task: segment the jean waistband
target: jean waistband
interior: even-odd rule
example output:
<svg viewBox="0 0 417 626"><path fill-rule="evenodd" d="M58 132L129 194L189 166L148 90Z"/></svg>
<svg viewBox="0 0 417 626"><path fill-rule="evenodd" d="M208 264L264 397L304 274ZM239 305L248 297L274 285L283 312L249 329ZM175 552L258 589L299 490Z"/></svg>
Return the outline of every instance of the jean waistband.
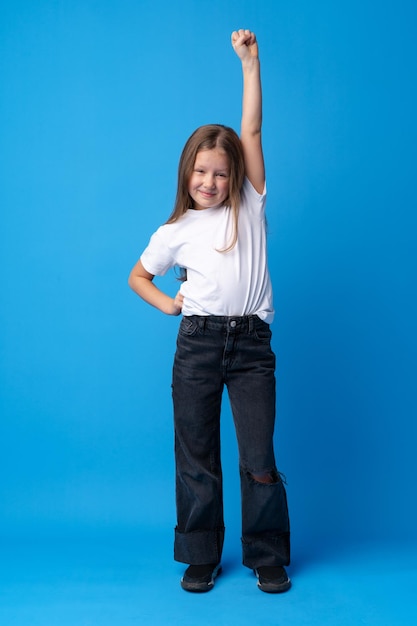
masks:
<svg viewBox="0 0 417 626"><path fill-rule="evenodd" d="M247 330L250 332L258 322L265 323L256 315L240 316L216 316L212 315L204 316L200 316L196 315L186 316L186 319L194 320L198 324L200 328L205 328L207 327L215 329L221 329L223 328L231 330Z"/></svg>

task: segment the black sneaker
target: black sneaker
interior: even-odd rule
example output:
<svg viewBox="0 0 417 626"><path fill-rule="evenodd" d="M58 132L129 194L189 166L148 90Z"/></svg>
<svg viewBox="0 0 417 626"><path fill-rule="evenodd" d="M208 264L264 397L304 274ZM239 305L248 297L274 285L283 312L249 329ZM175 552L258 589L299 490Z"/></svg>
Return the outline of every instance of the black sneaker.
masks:
<svg viewBox="0 0 417 626"><path fill-rule="evenodd" d="M211 590L214 585L214 580L221 571L221 564L209 564L207 565L190 565L186 570L181 580L181 587L185 590L195 592L206 592Z"/></svg>
<svg viewBox="0 0 417 626"><path fill-rule="evenodd" d="M280 566L261 566L253 570L258 579L258 586L260 590L269 593L279 593L287 591L291 586L291 582L284 567Z"/></svg>

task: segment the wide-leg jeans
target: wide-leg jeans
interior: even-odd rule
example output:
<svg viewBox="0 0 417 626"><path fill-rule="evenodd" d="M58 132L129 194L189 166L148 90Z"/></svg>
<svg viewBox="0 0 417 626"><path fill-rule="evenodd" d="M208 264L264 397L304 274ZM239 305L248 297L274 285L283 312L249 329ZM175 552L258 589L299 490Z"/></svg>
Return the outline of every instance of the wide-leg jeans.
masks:
<svg viewBox="0 0 417 626"><path fill-rule="evenodd" d="M175 531L174 558L178 561L189 564L219 563L221 558L225 531L224 527L220 433L220 415L222 394L225 384L229 395L238 442L242 509L242 542L243 564L249 567L288 565L290 557L290 534L286 492L279 472L276 467L273 444L275 417L275 356L271 348L271 327L255 315L246 317L191 316L183 317L180 324L173 370L173 394L175 437L177 523ZM269 477L267 483L258 478L265 475Z"/></svg>

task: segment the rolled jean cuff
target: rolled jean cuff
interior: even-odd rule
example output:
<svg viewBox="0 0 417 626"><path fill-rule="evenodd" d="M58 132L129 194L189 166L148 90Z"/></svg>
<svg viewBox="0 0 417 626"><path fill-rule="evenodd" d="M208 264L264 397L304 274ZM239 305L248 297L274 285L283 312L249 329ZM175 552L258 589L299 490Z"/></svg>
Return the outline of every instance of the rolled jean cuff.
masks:
<svg viewBox="0 0 417 626"><path fill-rule="evenodd" d="M261 566L280 566L289 565L290 561L290 532L285 533L271 534L248 535L242 538L243 564L250 569L254 569Z"/></svg>
<svg viewBox="0 0 417 626"><path fill-rule="evenodd" d="M174 559L180 562L192 565L219 563L221 559L224 540L224 528L212 530L199 530L183 533L175 527Z"/></svg>

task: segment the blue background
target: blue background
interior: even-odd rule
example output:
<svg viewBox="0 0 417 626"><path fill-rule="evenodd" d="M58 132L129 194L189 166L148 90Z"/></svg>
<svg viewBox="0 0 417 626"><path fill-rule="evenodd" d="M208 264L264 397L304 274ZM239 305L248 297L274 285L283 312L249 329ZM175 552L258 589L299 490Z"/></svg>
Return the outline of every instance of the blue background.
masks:
<svg viewBox="0 0 417 626"><path fill-rule="evenodd" d="M240 127L241 69L229 42L231 31L244 26L255 31L259 40L264 94L264 144L268 182L269 253L277 313L272 336L278 359L278 418L276 439L279 468L287 475L295 563L366 545L416 544L416 351L417 9L411 0L373 2L205 0L176 2L119 0L0 1L0 383L1 387L0 534L5 542L74 537L135 537L137 542L159 529L169 558L175 521L170 380L178 318L168 318L141 302L127 287L128 274L154 230L169 216L175 195L177 162L185 140L198 125L214 121ZM229 408L225 401L222 426L228 536L234 559L239 560L239 493L236 446ZM158 282L174 295L178 284L173 273Z"/></svg>

